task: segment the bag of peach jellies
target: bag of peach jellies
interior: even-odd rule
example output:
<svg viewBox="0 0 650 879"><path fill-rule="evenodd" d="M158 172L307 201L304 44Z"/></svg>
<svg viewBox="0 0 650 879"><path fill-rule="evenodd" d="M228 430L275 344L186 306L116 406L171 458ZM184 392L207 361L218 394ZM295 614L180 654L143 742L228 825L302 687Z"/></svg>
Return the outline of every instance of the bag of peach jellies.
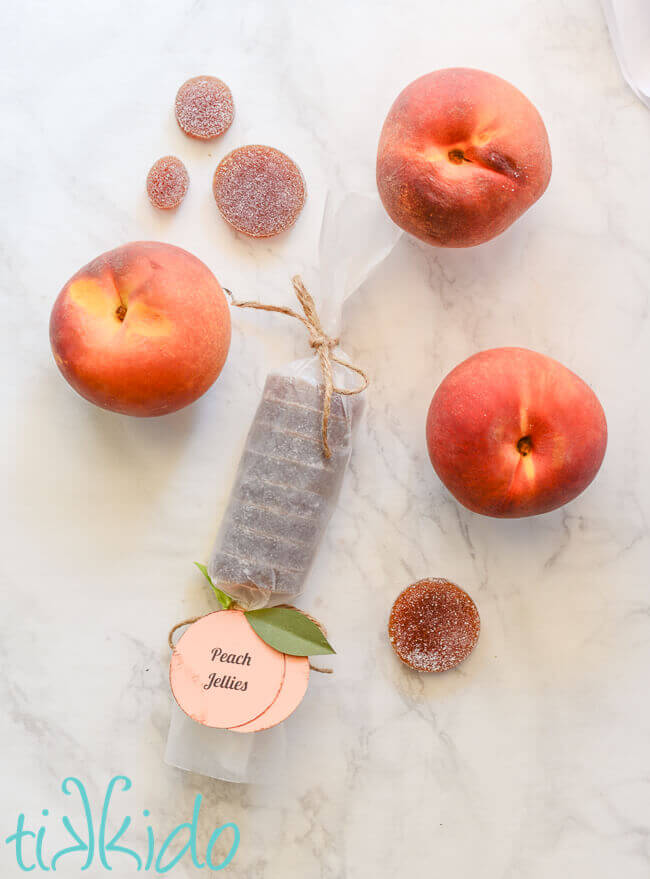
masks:
<svg viewBox="0 0 650 879"><path fill-rule="evenodd" d="M357 291L374 268L389 254L402 232L390 223L377 197L353 194L340 198L328 196L321 230L318 277L315 285L292 279L299 307L272 308L304 322L313 354L269 374L244 447L231 494L227 503L207 569L212 583L248 610L294 602L303 591L314 558L338 498L340 487L351 453L354 430L363 409L365 374L337 347L344 302ZM243 734L196 723L174 703L165 759L168 764L220 779L237 782L270 782L285 763L290 741L309 738L310 716L307 709L266 731ZM234 303L259 308L260 303Z"/></svg>

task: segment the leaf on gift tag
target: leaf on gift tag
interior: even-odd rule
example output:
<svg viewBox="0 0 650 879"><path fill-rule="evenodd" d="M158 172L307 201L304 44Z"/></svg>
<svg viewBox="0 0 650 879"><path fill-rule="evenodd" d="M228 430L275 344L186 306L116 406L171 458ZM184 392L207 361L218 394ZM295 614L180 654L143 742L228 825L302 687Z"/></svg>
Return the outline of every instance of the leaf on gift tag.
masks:
<svg viewBox="0 0 650 879"><path fill-rule="evenodd" d="M278 651L295 656L325 655L335 653L319 626L296 608L283 607L279 606L244 612L251 626L260 638Z"/></svg>
<svg viewBox="0 0 650 879"><path fill-rule="evenodd" d="M208 573L206 566L195 561L194 563L204 576L210 585L223 609L226 610L230 608L233 603L233 599L220 589L214 585Z"/></svg>

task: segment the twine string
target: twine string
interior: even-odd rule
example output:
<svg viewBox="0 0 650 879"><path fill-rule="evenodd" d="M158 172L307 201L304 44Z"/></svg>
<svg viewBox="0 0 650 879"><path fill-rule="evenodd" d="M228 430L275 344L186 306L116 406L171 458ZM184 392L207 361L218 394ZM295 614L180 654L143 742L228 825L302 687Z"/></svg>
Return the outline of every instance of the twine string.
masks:
<svg viewBox="0 0 650 879"><path fill-rule="evenodd" d="M236 301L230 289L224 288L233 306L241 308L251 308L284 314L300 321L308 329L310 345L317 352L324 383L324 394L322 424L323 451L326 458L332 457L328 441L328 427L331 410L331 400L334 393L342 395L355 395L364 392L370 383L364 370L334 355L332 350L339 345L339 338L328 336L324 331L313 298L306 288L300 276L296 275L292 279L293 288L303 310L303 315L289 307L266 304L254 301ZM357 388L349 389L339 387L334 384L332 366L333 362L357 374L361 379L361 383ZM174 635L180 629L196 622L202 617L193 617L182 621L173 626L168 635L168 644L171 651L175 650ZM334 669L316 667L310 661L309 668L314 672L332 674ZM300 611L309 619L326 635L325 627L316 619L303 611ZM231 609L246 610L240 604L233 602ZM296 609L293 605L281 604L280 607Z"/></svg>
<svg viewBox="0 0 650 879"><path fill-rule="evenodd" d="M302 315L289 307L266 304L254 301L237 301L230 290L224 288L230 298L232 305L241 308L251 308L284 314L300 321L309 331L310 346L317 352L324 383L324 393L322 423L323 452L326 458L331 458L331 451L328 441L328 427L331 411L332 393L343 395L355 395L363 392L368 387L369 381L367 375L363 369L336 356L333 351L339 343L339 338L328 336L324 331L313 298L306 288L300 276L296 275L292 279L294 291L303 311ZM341 388L334 384L333 377L332 363L336 363L358 375L361 379L361 384L356 388L351 389Z"/></svg>
<svg viewBox="0 0 650 879"><path fill-rule="evenodd" d="M185 626L193 624L203 617L197 616L182 621L174 625L171 629L168 635L168 644L171 651L174 651L175 647L174 636L177 631ZM319 628L326 637L326 630L323 624L313 617L304 611L299 611ZM315 672L327 674L333 674L333 669L329 668L321 668L313 665L309 661L309 668ZM240 610L246 610L239 603L233 602L229 609ZM276 606L297 610L295 606L287 604L281 604Z"/></svg>

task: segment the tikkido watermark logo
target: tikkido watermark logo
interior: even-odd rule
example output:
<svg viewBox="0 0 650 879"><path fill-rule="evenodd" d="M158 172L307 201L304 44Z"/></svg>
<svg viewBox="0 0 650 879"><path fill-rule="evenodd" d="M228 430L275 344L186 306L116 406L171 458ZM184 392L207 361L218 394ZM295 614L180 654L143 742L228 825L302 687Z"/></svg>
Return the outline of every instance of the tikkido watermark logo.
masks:
<svg viewBox="0 0 650 879"><path fill-rule="evenodd" d="M98 814L99 820L95 822L89 797L84 785L78 778L68 777L62 783L61 789L66 796L73 797L81 807L81 816L73 822L67 815L62 815L57 830L63 829L66 842L74 843L54 850L48 843L48 833L54 820L46 807L41 813L45 821L41 821L39 827L29 826L24 813L19 814L15 832L5 839L5 845L14 848L17 866L24 872L58 870L65 861L64 875L68 876L76 863L78 871L86 871L93 865L112 871L116 867L122 876L130 864L130 872L148 871L158 875L168 873L185 857L198 869L222 870L231 863L239 847L240 833L237 825L231 821L215 827L210 836L204 852L199 853L198 828L202 796L197 794L191 819L174 827L162 841L157 841L154 829L149 822L146 826L146 841L136 849L126 844L124 838L133 822L130 815L123 816L116 832L109 831L120 819L120 814L113 802L120 791L125 792L131 789L132 783L127 776L115 776L110 780ZM141 813L146 820L150 817L150 811L146 809ZM224 834L217 854L214 847Z"/></svg>

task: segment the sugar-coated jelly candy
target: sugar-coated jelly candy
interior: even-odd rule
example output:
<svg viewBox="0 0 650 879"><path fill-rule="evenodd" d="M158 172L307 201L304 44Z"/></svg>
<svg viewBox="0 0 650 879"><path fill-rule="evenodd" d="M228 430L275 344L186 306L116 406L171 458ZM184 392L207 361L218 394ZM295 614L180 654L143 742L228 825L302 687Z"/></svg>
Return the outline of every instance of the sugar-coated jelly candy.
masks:
<svg viewBox="0 0 650 879"><path fill-rule="evenodd" d="M189 176L185 166L176 156L165 156L155 161L148 174L146 184L147 193L151 202L155 207L166 210L178 207L187 193L189 182Z"/></svg>
<svg viewBox="0 0 650 879"><path fill-rule="evenodd" d="M231 496L208 567L213 582L250 608L291 600L302 591L309 570L335 503L350 454L353 423L359 415L363 402L360 397L343 397L337 393L333 394L329 427L330 459L324 457L322 445L323 386L308 381L280 374L270 374L248 436Z"/></svg>
<svg viewBox="0 0 650 879"><path fill-rule="evenodd" d="M231 126L234 116L234 104L232 94L228 86L221 80L212 76L199 76L188 80L179 88L175 101L175 113L178 124L185 134L191 137L203 140L209 140L223 134Z"/></svg>
<svg viewBox="0 0 650 879"><path fill-rule="evenodd" d="M234 150L222 160L216 170L213 181L213 192L218 207L225 220L236 230L255 238L271 237L291 227L295 222L304 204L306 193L304 178L299 168L287 155L272 147L260 145L247 145Z"/></svg>
<svg viewBox="0 0 650 879"><path fill-rule="evenodd" d="M391 611L388 627L390 642L398 657L406 664L419 671L438 672L453 668L469 656L478 640L480 628L479 614L471 597L457 586L444 579L423 579L408 587L398 596Z"/></svg>

